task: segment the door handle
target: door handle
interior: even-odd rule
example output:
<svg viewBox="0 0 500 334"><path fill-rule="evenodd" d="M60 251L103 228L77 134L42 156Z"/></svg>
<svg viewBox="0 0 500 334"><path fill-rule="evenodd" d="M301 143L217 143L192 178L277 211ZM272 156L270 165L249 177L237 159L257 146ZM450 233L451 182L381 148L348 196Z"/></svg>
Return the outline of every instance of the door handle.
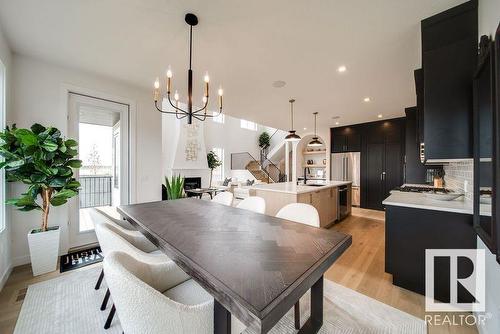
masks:
<svg viewBox="0 0 500 334"><path fill-rule="evenodd" d="M382 175L382 180L386 180L385 179L386 172L382 172L381 177Z"/></svg>

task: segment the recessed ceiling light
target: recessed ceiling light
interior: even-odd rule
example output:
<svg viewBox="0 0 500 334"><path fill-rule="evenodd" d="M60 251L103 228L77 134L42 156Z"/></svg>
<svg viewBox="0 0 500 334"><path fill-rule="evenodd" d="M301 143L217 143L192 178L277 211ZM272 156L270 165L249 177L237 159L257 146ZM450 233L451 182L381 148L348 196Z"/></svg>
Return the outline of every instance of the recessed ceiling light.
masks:
<svg viewBox="0 0 500 334"><path fill-rule="evenodd" d="M366 97L362 100L365 102L370 102L371 101L370 97Z"/></svg>
<svg viewBox="0 0 500 334"><path fill-rule="evenodd" d="M376 117L381 118L384 116L382 114L377 114L379 115Z"/></svg>
<svg viewBox="0 0 500 334"><path fill-rule="evenodd" d="M272 86L275 88L281 88L285 86L286 84L286 82L281 80L277 80L272 83Z"/></svg>
<svg viewBox="0 0 500 334"><path fill-rule="evenodd" d="M335 125L339 125L339 122L337 121L336 120Z"/></svg>
<svg viewBox="0 0 500 334"><path fill-rule="evenodd" d="M304 126L303 130L307 130L306 126L305 128Z"/></svg>
<svg viewBox="0 0 500 334"><path fill-rule="evenodd" d="M338 67L337 70L339 73L347 72L346 71L347 69L345 65L342 65Z"/></svg>

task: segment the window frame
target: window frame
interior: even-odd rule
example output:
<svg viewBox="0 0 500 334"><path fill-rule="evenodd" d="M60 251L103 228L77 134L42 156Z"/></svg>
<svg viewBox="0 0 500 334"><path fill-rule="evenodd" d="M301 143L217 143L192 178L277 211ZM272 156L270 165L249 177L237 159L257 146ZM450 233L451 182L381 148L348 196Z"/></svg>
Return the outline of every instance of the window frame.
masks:
<svg viewBox="0 0 500 334"><path fill-rule="evenodd" d="M256 131L258 130L258 126L256 122L250 121L244 119L240 119L240 128L252 131Z"/></svg>
<svg viewBox="0 0 500 334"><path fill-rule="evenodd" d="M1 130L5 129L6 119L6 110L7 90L6 88L7 82L6 76L7 78L6 68L4 64L0 58L0 126ZM5 204L6 192L6 187L5 170L2 168L0 171L0 234L7 229L6 221L6 208ZM0 161L3 161L3 158L0 158Z"/></svg>

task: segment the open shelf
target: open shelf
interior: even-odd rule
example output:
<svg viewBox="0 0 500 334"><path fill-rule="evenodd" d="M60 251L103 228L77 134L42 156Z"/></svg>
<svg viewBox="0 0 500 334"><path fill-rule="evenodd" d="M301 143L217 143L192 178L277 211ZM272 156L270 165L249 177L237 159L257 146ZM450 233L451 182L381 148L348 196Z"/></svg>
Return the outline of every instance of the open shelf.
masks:
<svg viewBox="0 0 500 334"><path fill-rule="evenodd" d="M320 155L326 154L326 150L321 150L323 151L304 151L303 154L306 155L313 155L322 154Z"/></svg>

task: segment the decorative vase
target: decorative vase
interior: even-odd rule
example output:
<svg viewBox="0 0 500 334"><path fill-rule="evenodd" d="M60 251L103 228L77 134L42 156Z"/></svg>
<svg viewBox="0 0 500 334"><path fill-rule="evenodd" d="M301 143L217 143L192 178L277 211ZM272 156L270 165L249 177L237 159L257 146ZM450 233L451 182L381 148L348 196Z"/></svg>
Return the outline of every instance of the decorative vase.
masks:
<svg viewBox="0 0 500 334"><path fill-rule="evenodd" d="M59 252L60 230L59 226L54 227L50 227L48 231L32 233L36 230L31 230L28 234L28 241L33 275L36 276L56 270Z"/></svg>

